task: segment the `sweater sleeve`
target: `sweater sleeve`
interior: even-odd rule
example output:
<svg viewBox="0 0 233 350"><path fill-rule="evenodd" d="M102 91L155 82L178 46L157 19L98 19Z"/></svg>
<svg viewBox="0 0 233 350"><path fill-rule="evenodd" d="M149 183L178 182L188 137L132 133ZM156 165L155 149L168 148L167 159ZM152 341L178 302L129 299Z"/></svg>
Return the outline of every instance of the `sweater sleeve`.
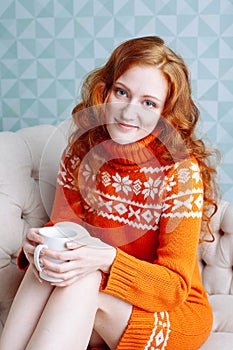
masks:
<svg viewBox="0 0 233 350"><path fill-rule="evenodd" d="M64 221L70 221L78 223L82 221L81 216L82 218L83 208L81 203L80 194L78 188L75 182L74 172L78 165L79 161L79 157L72 156L72 158L68 158L63 155L60 164L57 180L55 197L51 214L50 219L49 225L53 225L59 222Z"/></svg>
<svg viewBox="0 0 233 350"><path fill-rule="evenodd" d="M192 278L196 264L197 248L199 238L203 204L203 188L198 165L195 160L186 160L175 164L173 168L166 177L163 187L164 197L159 226L159 243L156 260L152 263L140 260L118 249L116 257L111 268L109 277L101 287L102 291L118 297L134 305L146 310L153 312L164 310L170 310L181 304L187 297L190 290Z"/></svg>
<svg viewBox="0 0 233 350"><path fill-rule="evenodd" d="M82 215L82 207L80 199L80 195L75 184L74 174L73 173L79 164L79 158L73 155L74 156L69 157L69 148L67 147L63 153L60 163L59 168L57 179L55 197L51 214L49 222L44 225L47 226L51 226L61 221L70 221L80 223ZM29 263L22 248L17 258L17 265L19 269L25 271L28 267Z"/></svg>

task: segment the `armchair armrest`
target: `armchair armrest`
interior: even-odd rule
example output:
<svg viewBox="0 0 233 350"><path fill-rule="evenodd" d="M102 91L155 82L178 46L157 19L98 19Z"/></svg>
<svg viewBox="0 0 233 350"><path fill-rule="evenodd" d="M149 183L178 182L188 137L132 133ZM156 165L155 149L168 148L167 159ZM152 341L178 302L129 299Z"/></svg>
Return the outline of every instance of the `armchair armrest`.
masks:
<svg viewBox="0 0 233 350"><path fill-rule="evenodd" d="M0 135L0 282L0 331L16 291L23 275L16 267L16 258L21 247L23 238L29 227L41 227L48 221L54 197L57 173L61 154L67 143L67 136L68 122L55 126L45 125L22 129L16 132L1 132Z"/></svg>

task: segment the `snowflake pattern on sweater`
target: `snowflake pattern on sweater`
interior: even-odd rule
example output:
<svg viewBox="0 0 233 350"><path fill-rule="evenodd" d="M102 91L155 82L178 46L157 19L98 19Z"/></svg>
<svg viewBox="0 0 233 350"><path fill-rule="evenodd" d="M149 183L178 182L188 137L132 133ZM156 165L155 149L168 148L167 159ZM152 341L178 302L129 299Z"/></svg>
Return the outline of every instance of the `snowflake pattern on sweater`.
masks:
<svg viewBox="0 0 233 350"><path fill-rule="evenodd" d="M157 230L159 220L161 214L165 217L202 217L203 196L203 192L198 164L193 160L186 160L170 166L152 167L145 167L132 172L126 176L116 169L112 167L99 172L97 175L93 173L88 163L80 167L80 177L88 190L88 193L82 193L85 200L85 209L89 212L94 212L99 216L143 230ZM77 191L72 171L67 170L66 166L61 162L58 178L58 184L73 191ZM76 155L70 159L73 171L80 166L81 161ZM191 188L187 185L191 181L198 186ZM174 194L173 190L174 188L179 188ZM166 193L166 198L162 200L164 193ZM109 167L105 163L105 168Z"/></svg>

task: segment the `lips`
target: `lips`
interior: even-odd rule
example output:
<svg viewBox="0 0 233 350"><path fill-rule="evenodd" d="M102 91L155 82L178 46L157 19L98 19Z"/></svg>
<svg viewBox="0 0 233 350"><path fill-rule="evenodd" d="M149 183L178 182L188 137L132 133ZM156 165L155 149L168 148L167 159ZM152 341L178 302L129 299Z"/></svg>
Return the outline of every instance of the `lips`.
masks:
<svg viewBox="0 0 233 350"><path fill-rule="evenodd" d="M118 121L116 121L117 126L121 129L126 130L133 130L138 129L138 126L130 124L128 124Z"/></svg>

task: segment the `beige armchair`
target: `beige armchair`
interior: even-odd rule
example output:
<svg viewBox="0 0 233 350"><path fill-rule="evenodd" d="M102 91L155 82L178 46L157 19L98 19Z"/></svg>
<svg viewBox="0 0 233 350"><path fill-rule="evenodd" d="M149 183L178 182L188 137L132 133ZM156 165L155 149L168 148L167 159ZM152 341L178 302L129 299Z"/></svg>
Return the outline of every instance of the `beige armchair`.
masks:
<svg viewBox="0 0 233 350"><path fill-rule="evenodd" d="M56 178L61 154L67 142L67 136L70 123L69 121L56 126L44 125L27 128L14 132L0 132L0 139L0 334L2 329L13 298L23 275L16 267L16 257L21 246L23 236L29 227L40 227L48 220L54 198ZM205 350L232 350L233 346L233 273L232 269L233 263L233 204L221 200L218 211L211 222L215 236L215 242L201 244L198 251L203 282L209 295L214 314L213 330L208 340L200 349Z"/></svg>

